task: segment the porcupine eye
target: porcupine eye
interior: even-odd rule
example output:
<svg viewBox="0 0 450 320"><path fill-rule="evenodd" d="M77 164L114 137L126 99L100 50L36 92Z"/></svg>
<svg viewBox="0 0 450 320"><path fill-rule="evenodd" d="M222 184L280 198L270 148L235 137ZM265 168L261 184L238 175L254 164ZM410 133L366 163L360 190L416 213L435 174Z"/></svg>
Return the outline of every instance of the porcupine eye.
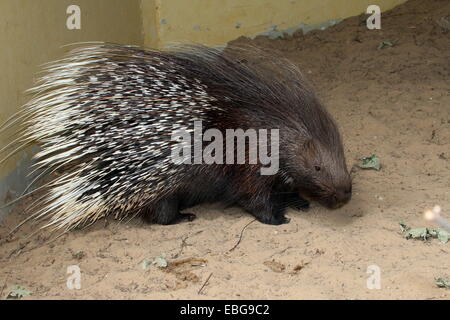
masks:
<svg viewBox="0 0 450 320"><path fill-rule="evenodd" d="M315 165L314 168L316 171L321 171L321 167L317 165Z"/></svg>

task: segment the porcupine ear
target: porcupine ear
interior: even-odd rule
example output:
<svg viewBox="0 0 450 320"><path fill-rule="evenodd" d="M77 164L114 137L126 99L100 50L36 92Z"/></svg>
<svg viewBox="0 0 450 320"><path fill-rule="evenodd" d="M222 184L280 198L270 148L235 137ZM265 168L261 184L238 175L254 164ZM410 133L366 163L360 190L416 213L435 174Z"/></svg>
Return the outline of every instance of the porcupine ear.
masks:
<svg viewBox="0 0 450 320"><path fill-rule="evenodd" d="M308 138L303 142L302 149L302 157L305 159L315 159L317 154L317 148L314 139L310 138ZM312 165L312 164L313 163L309 164Z"/></svg>
<svg viewBox="0 0 450 320"><path fill-rule="evenodd" d="M306 138L303 142L303 151L306 152L311 153L315 152L316 148L314 141L312 138Z"/></svg>

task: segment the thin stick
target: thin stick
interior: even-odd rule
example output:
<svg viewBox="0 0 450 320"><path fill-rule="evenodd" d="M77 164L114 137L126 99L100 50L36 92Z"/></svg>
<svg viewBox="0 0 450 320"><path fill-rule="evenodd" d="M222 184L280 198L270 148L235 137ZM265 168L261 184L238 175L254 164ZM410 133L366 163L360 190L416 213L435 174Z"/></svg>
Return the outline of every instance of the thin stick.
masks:
<svg viewBox="0 0 450 320"><path fill-rule="evenodd" d="M213 274L214 273L211 273L206 280L198 292L198 294L199 296L206 285L207 285L209 281Z"/></svg>
<svg viewBox="0 0 450 320"><path fill-rule="evenodd" d="M230 252L236 249L237 247L240 243L243 237L243 234L246 228L251 224L257 220L258 219L255 219L251 221L246 225L245 225L241 232L240 236L238 241L233 248L232 248L227 252Z"/></svg>

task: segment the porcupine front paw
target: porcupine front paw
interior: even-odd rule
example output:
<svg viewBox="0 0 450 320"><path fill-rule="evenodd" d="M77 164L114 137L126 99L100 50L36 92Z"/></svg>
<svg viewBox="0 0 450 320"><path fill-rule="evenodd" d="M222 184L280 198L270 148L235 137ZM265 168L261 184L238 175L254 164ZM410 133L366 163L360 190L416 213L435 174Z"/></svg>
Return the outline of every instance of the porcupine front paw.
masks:
<svg viewBox="0 0 450 320"><path fill-rule="evenodd" d="M268 201L257 201L260 199L254 199L251 201L241 201L240 205L249 212L259 221L265 224L276 225L286 224L290 222L290 219L284 216L285 209L277 203Z"/></svg>

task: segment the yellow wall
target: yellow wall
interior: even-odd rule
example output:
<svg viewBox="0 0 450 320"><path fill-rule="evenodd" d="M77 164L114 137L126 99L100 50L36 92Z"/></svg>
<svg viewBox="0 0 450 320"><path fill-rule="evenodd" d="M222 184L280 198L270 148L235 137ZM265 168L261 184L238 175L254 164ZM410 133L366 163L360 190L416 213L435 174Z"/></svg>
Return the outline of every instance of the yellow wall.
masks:
<svg viewBox="0 0 450 320"><path fill-rule="evenodd" d="M275 33L283 31L292 31L303 26L317 26L329 21L357 15L365 11L370 4L376 4L380 6L382 11L388 10L406 0L221 0L142 0L142 4L147 4L147 8L143 8L143 17L149 16L157 24L151 28L144 28L145 45L151 47L163 47L178 42L195 42L210 45L224 45L229 41L237 38L242 35L249 36L255 36L262 33ZM157 29L156 37L147 31ZM156 8L156 13L152 11Z"/></svg>
<svg viewBox="0 0 450 320"><path fill-rule="evenodd" d="M151 48L159 48L160 46L159 40L160 22L159 15L160 1L156 0L141 0L142 22L142 26L143 46Z"/></svg>
<svg viewBox="0 0 450 320"><path fill-rule="evenodd" d="M12 0L0 0L0 68L1 72L0 81L0 124L17 111L27 98L22 92L31 87L36 73L39 69L39 65L61 56L69 48L59 48L63 45L75 42L101 40L130 44L142 45L142 25L140 5L140 0ZM68 30L66 26L67 7L72 4L81 6L81 30ZM17 156L0 168L0 180L16 166ZM9 132L0 134L0 148L9 141Z"/></svg>

